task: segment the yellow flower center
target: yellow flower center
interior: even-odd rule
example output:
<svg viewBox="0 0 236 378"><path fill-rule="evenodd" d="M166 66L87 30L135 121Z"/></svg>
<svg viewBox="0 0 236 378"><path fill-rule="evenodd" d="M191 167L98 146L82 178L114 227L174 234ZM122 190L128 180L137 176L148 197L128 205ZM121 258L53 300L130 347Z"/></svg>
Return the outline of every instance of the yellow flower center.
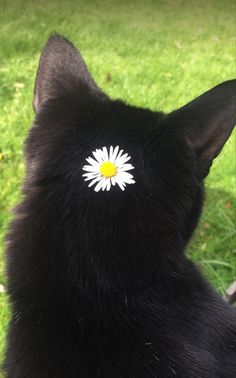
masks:
<svg viewBox="0 0 236 378"><path fill-rule="evenodd" d="M100 169L100 173L105 177L109 178L115 176L117 172L117 168L116 168L115 164L112 163L108 161L109 162L105 162L101 164Z"/></svg>

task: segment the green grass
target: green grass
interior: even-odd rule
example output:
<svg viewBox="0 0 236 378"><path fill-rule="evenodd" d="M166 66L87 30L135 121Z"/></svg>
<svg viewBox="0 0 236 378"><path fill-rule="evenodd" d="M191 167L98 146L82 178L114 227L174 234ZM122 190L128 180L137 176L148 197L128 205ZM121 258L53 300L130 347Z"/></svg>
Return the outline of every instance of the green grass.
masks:
<svg viewBox="0 0 236 378"><path fill-rule="evenodd" d="M18 202L24 171L22 152L23 142L33 117L31 102L35 75L40 51L50 33L55 31L68 37L79 47L92 73L100 86L113 98L120 97L132 104L157 110L169 111L180 106L214 85L235 76L235 6L233 1L152 1L148 0L132 1L76 1L0 1L0 177L0 284L5 285L3 254L3 238L11 215L10 210ZM206 206L199 227L189 248L189 254L202 268L204 273L221 294L236 275L235 222L234 216L235 196L235 133L231 137L220 156L216 161L206 182L207 190ZM3 353L5 333L8 319L8 312L6 296L0 293L0 359Z"/></svg>

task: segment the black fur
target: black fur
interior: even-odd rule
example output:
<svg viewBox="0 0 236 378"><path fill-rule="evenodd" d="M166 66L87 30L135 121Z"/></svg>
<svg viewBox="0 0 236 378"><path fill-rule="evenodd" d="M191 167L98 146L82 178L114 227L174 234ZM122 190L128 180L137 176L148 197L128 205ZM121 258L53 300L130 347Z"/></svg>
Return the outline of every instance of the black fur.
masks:
<svg viewBox="0 0 236 378"><path fill-rule="evenodd" d="M159 113L129 106L119 100L112 100L97 87L77 50L65 38L54 36L49 39L41 58L36 80L34 105L36 117L26 142L27 171L22 202L16 210L16 215L8 233L7 262L8 290L12 311L8 335L5 368L7 378L150 378L154 377L205 378L236 378L236 314L207 283L194 265L184 254L185 247L197 224L203 203L203 180L209 171L213 159L218 154L231 133L236 120L235 101L235 81L229 81L219 85L184 107L170 114ZM82 168L86 158L94 149L117 144L131 155L136 183L128 186L123 193L117 186L108 192L94 192L82 178Z"/></svg>

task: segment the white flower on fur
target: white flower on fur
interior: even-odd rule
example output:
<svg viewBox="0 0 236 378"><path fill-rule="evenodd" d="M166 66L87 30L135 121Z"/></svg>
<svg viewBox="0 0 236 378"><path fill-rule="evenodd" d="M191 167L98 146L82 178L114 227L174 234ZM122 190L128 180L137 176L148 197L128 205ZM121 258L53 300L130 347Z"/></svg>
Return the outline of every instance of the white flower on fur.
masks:
<svg viewBox="0 0 236 378"><path fill-rule="evenodd" d="M120 189L124 191L127 184L134 184L135 182L132 175L127 172L135 168L132 165L127 163L131 158L127 153L123 154L123 150L119 150L119 146L114 147L110 145L109 151L105 146L101 149L97 149L92 152L94 158L90 157L86 158L86 160L90 165L84 165L82 169L86 172L82 175L85 181L91 181L88 186L89 187L95 186L93 191L105 190L109 191L112 186L118 185Z"/></svg>

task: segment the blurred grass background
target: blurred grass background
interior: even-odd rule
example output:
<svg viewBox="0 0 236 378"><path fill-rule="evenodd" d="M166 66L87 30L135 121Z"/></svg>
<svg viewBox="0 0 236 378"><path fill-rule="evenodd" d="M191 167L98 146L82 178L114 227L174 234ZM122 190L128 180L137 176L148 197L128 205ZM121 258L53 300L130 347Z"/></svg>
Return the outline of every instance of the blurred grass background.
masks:
<svg viewBox="0 0 236 378"><path fill-rule="evenodd" d="M5 291L4 262L3 255L4 243L3 238L11 216L11 209L20 200L20 192L24 171L24 165L22 153L23 142L33 118L32 99L34 80L40 52L48 37L54 31L66 36L80 49L96 81L113 98L120 97L131 104L156 110L170 111L184 104L211 87L223 81L235 77L235 37L236 3L232 1L167 1L156 0L83 1L71 0L6 1L0 0L0 360L3 354L8 314L8 309ZM221 154L216 160L206 181L207 192L206 203L201 222L188 251L190 257L198 263L205 274L221 294L236 276L235 197L235 168L236 163L235 148L235 131Z"/></svg>

